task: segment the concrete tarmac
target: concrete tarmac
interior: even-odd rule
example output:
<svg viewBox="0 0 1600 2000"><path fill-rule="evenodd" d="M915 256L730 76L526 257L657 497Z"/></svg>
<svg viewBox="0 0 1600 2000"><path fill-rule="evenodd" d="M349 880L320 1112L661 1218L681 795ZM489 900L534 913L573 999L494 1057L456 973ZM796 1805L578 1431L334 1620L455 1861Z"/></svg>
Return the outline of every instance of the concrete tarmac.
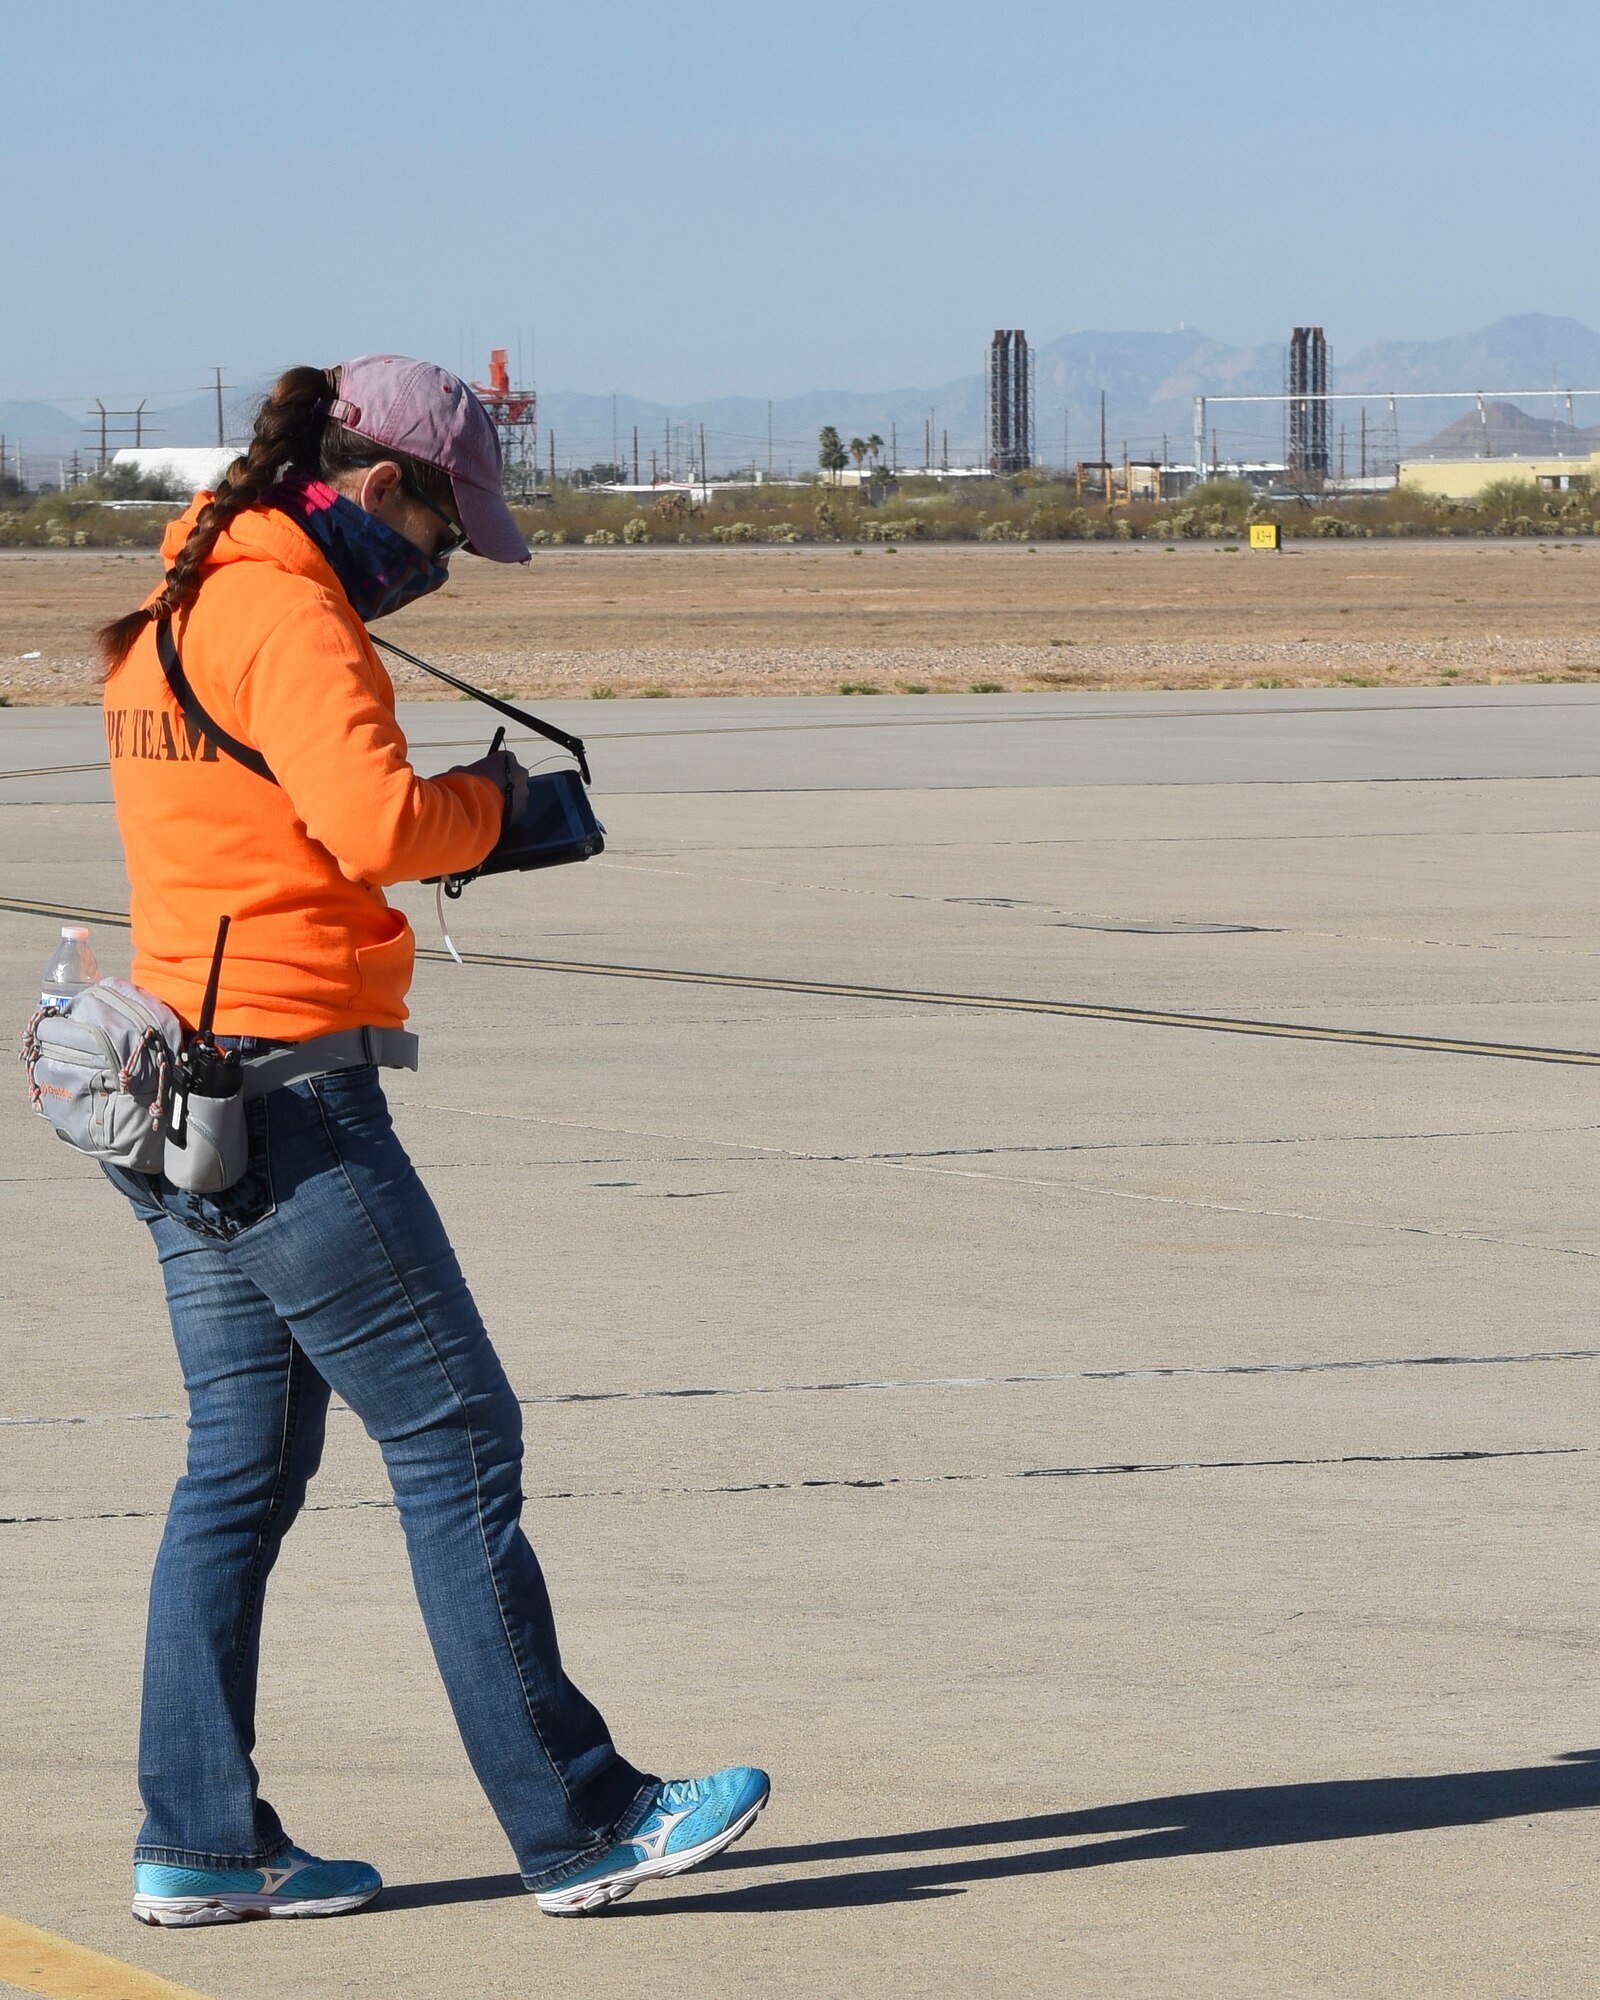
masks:
<svg viewBox="0 0 1600 2000"><path fill-rule="evenodd" d="M146 1577L183 1447L182 1397L148 1242L97 1175L26 1116L20 1084L0 1132L0 1660L0 1911L220 2000L330 2000L336 1996L993 1995L1153 2000L1588 1995L1594 1987L1600 1740L1595 1652L1597 1141L1600 1054L1600 690L1552 688L575 704L551 713L588 733L610 852L590 866L475 885L450 912L467 967L427 958L412 993L425 1062L389 1092L527 1408L529 1529L549 1572L569 1666L638 1760L681 1774L748 1759L773 1770L773 1805L726 1860L580 1923L539 1917L467 1769L422 1633L378 1454L347 1413L273 1581L259 1732L265 1788L304 1845L374 1859L390 1886L358 1919L152 1934L127 1917L138 1668ZM95 716L79 710L0 712L0 1004L20 1024L61 911L127 907ZM406 711L423 769L475 754L493 724L453 702ZM399 891L425 948L438 948L430 890ZM126 931L94 923L103 967L126 969ZM1250 1024L1367 1033L1362 1043L1253 1032Z"/></svg>

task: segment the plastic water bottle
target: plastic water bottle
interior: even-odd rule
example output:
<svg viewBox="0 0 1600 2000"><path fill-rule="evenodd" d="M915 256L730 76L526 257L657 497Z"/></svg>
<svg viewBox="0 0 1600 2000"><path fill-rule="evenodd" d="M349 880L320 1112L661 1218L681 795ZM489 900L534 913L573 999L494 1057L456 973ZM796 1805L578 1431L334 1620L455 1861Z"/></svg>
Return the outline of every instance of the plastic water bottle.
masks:
<svg viewBox="0 0 1600 2000"><path fill-rule="evenodd" d="M79 924L62 927L60 941L47 963L42 974L40 1006L43 1010L58 1012L66 1012L76 994L100 978L98 963L88 941L88 928Z"/></svg>

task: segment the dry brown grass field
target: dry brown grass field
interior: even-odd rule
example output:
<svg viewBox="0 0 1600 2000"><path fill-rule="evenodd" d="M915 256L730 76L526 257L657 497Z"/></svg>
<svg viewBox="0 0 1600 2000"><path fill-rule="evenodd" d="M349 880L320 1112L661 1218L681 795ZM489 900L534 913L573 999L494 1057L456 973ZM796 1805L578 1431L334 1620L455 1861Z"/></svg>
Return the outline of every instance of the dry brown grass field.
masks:
<svg viewBox="0 0 1600 2000"><path fill-rule="evenodd" d="M541 549L525 571L463 559L447 592L398 615L383 630L400 644L498 688L530 695L668 695L1426 684L1600 678L1600 541L1303 542L1274 555L1208 543L1008 546L671 548ZM147 593L160 572L152 552L13 551L0 554L0 697L15 703L74 703L96 698L91 628ZM434 684L406 669L395 677L408 697L433 692Z"/></svg>

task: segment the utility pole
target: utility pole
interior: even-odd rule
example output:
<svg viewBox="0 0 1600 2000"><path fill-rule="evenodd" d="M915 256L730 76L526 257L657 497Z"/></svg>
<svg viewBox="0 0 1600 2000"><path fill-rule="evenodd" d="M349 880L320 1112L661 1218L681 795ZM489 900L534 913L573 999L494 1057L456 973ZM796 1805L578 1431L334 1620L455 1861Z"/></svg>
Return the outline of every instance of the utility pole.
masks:
<svg viewBox="0 0 1600 2000"><path fill-rule="evenodd" d="M617 414L617 397L614 391L611 398L612 438L612 449L611 460L613 467L619 466L618 447Z"/></svg>
<svg viewBox="0 0 1600 2000"><path fill-rule="evenodd" d="M1364 481L1367 476L1367 421L1365 405L1363 403L1360 410L1360 476Z"/></svg>
<svg viewBox="0 0 1600 2000"><path fill-rule="evenodd" d="M892 419L891 426L890 459L891 471L898 472L897 436L897 428L895 423Z"/></svg>
<svg viewBox="0 0 1600 2000"><path fill-rule="evenodd" d="M673 473L671 423L670 417L665 424L663 461L665 466L667 481L671 481Z"/></svg>
<svg viewBox="0 0 1600 2000"><path fill-rule="evenodd" d="M218 447L225 446L222 370L219 366L214 369L216 440Z"/></svg>
<svg viewBox="0 0 1600 2000"><path fill-rule="evenodd" d="M946 428L942 434L942 451L941 464L944 471L949 472L949 449L948 432Z"/></svg>
<svg viewBox="0 0 1600 2000"><path fill-rule="evenodd" d="M773 470L773 407L772 400L770 397L767 401L767 444L766 465L767 477L771 478Z"/></svg>
<svg viewBox="0 0 1600 2000"><path fill-rule="evenodd" d="M652 450L651 455L651 487L655 488L658 482L658 464L656 451Z"/></svg>
<svg viewBox="0 0 1600 2000"><path fill-rule="evenodd" d="M703 488L708 484L708 471L706 451L705 428L703 422L699 425L700 453L700 480Z"/></svg>
<svg viewBox="0 0 1600 2000"><path fill-rule="evenodd" d="M553 427L548 434L549 476L553 497L556 484L556 442Z"/></svg>
<svg viewBox="0 0 1600 2000"><path fill-rule="evenodd" d="M1100 393L1100 460L1103 467L1107 464L1106 409L1106 393L1103 389Z"/></svg>
<svg viewBox="0 0 1600 2000"><path fill-rule="evenodd" d="M102 400L97 398L90 413L94 421L87 427L93 435L97 433L97 473L103 475L108 468L113 440L117 433L126 438L128 427L119 424L114 433L111 420L131 420L134 447L143 446L143 423L147 399L142 399L136 409L107 410Z"/></svg>
<svg viewBox="0 0 1600 2000"><path fill-rule="evenodd" d="M639 457L638 426L634 424L632 436L632 483L636 488L639 483Z"/></svg>

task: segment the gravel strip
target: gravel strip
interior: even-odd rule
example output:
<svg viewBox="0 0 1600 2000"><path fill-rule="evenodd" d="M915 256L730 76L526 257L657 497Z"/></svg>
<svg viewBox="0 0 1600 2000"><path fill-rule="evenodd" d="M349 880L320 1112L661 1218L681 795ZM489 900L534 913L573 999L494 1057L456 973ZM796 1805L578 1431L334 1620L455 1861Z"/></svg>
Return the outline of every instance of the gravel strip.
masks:
<svg viewBox="0 0 1600 2000"><path fill-rule="evenodd" d="M989 683L1011 692L1052 688L1097 690L1249 687L1258 684L1313 687L1363 683L1413 685L1451 681L1593 680L1600 677L1600 641L1488 636L1456 641L1143 642L1118 645L672 649L438 652L437 663L501 692L547 696L639 695L832 694L864 688L876 692L961 692ZM0 660L0 696L17 705L85 703L99 700L97 667L88 657ZM407 699L455 697L415 670L390 661L396 687Z"/></svg>

